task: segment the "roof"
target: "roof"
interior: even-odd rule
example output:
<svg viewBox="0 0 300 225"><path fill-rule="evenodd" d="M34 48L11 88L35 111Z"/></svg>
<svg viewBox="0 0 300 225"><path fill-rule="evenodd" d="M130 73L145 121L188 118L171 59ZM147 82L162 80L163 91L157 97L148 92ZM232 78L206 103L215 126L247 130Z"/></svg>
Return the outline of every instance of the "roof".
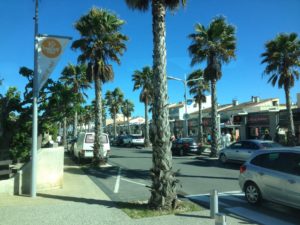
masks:
<svg viewBox="0 0 300 225"><path fill-rule="evenodd" d="M268 98L270 99L265 99L261 100L258 102L253 102L251 101L243 103L236 105L231 105L231 107L227 107L226 109L222 109L218 111L224 111L239 110L243 110L241 109L252 107L257 106L259 105L270 101L279 100L278 98Z"/></svg>

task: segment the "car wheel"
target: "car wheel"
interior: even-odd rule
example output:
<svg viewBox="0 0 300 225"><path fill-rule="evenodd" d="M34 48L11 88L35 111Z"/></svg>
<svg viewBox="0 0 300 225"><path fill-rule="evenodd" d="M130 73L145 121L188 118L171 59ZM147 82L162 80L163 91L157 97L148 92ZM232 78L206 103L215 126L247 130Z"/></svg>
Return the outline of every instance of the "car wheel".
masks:
<svg viewBox="0 0 300 225"><path fill-rule="evenodd" d="M227 158L225 154L221 154L219 157L219 161L224 164L227 162Z"/></svg>
<svg viewBox="0 0 300 225"><path fill-rule="evenodd" d="M259 189L256 184L255 184L251 182L247 182L245 186L245 195L246 199L250 204L255 205L259 205L261 202L262 198L261 193Z"/></svg>

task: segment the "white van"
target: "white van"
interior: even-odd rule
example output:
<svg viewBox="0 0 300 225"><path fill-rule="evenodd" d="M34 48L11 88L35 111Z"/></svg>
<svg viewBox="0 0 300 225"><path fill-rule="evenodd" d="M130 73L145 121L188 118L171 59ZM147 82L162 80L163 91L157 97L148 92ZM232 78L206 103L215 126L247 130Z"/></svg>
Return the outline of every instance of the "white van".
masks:
<svg viewBox="0 0 300 225"><path fill-rule="evenodd" d="M78 136L77 142L75 143L74 148L74 155L78 160L79 161L82 159L89 159L93 158L93 149L95 137L95 133L93 132L80 132ZM110 144L108 134L102 133L101 138L102 136L103 154L104 158L108 159L110 152Z"/></svg>

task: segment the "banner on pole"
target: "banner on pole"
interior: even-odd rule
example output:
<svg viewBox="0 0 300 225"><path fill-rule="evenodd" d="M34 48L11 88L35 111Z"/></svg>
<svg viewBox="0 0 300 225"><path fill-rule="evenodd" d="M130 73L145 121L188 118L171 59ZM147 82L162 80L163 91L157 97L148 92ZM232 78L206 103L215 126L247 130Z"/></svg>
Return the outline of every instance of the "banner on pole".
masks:
<svg viewBox="0 0 300 225"><path fill-rule="evenodd" d="M71 39L70 37L55 36L49 35L41 35L37 37L38 45L38 83L37 88L39 92L48 79L51 73L52 73L66 46Z"/></svg>

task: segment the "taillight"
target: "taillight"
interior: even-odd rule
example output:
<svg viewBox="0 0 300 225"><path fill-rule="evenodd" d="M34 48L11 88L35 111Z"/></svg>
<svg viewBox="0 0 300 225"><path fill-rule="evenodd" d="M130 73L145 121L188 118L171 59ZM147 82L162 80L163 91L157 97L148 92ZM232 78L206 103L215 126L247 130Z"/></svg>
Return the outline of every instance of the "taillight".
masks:
<svg viewBox="0 0 300 225"><path fill-rule="evenodd" d="M187 148L189 147L189 144L184 144L183 146Z"/></svg>
<svg viewBox="0 0 300 225"><path fill-rule="evenodd" d="M241 165L243 166L240 166L240 173L244 173L246 170L247 169L245 165Z"/></svg>

